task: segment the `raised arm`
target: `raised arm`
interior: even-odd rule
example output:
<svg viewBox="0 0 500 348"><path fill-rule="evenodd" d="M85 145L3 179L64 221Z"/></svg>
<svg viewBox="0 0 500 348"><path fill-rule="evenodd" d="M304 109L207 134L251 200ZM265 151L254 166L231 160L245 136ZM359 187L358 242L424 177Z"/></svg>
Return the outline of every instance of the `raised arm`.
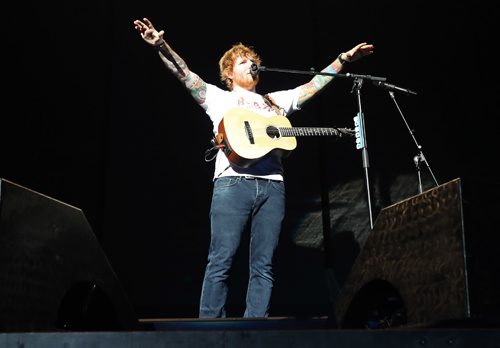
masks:
<svg viewBox="0 0 500 348"><path fill-rule="evenodd" d="M322 70L322 72L329 73L339 73L345 63L353 62L365 56L373 53L374 45L364 42L355 46L347 52L339 54L339 56L330 64ZM316 75L309 82L301 86L301 90L298 102L298 106L301 107L321 90L333 80L334 76L320 75Z"/></svg>
<svg viewBox="0 0 500 348"><path fill-rule="evenodd" d="M143 40L158 50L159 56L167 68L169 70L175 75L191 94L198 104L202 104L204 102L206 94L206 83L195 73L190 70L185 62L168 44L163 38L164 30L158 31L154 28L153 24L147 18L143 18L143 20L135 20L134 23L135 28L140 34Z"/></svg>

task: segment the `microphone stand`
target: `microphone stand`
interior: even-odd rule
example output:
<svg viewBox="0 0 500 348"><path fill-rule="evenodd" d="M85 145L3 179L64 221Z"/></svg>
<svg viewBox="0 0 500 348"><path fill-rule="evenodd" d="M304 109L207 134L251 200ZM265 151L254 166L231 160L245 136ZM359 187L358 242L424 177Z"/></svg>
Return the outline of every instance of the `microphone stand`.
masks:
<svg viewBox="0 0 500 348"><path fill-rule="evenodd" d="M370 224L371 229L373 229L373 218L371 202L371 192L368 169L369 167L368 149L367 144L365 124L364 119L364 115L362 111L361 100L361 88L363 84L363 79L359 78L355 78L353 84L351 94L354 89L356 92L359 112L358 113L359 132L357 132L360 138L360 146L356 148L361 148L362 152L362 163L364 171L366 184L367 196Z"/></svg>
<svg viewBox="0 0 500 348"><path fill-rule="evenodd" d="M364 80L370 80L374 82L381 81L386 81L386 77L379 77L368 75L363 75L347 73L345 74L336 73L318 72L313 68L308 71L284 69L271 68L260 66L258 71L270 71L291 73L311 75L320 75L353 79L353 90L356 90L359 113L358 111L358 120L360 127L360 131L356 133L360 135L359 144L362 145L356 148L362 148L362 160L366 182L367 198L370 224L370 228L373 229L373 218L371 200L371 191L368 170L369 166L368 153L366 139L366 134L364 124L364 117L361 104L361 89Z"/></svg>
<svg viewBox="0 0 500 348"><path fill-rule="evenodd" d="M438 182L435 177L431 169L429 164L422 151L422 147L417 141L415 137L413 132L409 126L397 102L393 91L389 91L388 93L395 104L397 109L401 116L419 152L413 159L416 166L418 177L418 181L419 193L423 192L421 175L420 168L420 163L425 163L436 185L439 186Z"/></svg>

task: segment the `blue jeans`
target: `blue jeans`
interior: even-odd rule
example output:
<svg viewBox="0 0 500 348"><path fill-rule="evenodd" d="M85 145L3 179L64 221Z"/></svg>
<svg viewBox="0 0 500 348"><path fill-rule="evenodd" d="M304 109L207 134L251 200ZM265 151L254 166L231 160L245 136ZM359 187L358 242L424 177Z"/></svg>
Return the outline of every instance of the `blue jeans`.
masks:
<svg viewBox="0 0 500 348"><path fill-rule="evenodd" d="M249 268L249 276L244 317L267 317L274 279L272 267L273 259L278 243L285 212L285 190L283 182L260 179L247 179L243 177L222 177L215 180L210 214L211 224L211 240L201 295L199 313L200 318L226 317L225 305L228 291L226 282L229 276L234 256L239 246L245 227L250 223Z"/></svg>

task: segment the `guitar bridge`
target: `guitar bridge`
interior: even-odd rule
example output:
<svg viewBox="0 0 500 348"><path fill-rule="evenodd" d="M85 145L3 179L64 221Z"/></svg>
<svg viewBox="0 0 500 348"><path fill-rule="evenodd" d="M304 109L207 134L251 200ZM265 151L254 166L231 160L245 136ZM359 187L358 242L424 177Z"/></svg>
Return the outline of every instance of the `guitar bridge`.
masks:
<svg viewBox="0 0 500 348"><path fill-rule="evenodd" d="M251 144L255 144L255 142L252 130L251 129L250 125L248 121L244 121L245 128L245 132Z"/></svg>

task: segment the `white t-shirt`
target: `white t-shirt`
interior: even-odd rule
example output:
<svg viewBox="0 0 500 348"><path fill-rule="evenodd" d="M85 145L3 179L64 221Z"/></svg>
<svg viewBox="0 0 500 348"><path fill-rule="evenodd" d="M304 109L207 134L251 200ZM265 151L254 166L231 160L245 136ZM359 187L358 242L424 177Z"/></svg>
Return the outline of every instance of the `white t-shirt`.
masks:
<svg viewBox="0 0 500 348"><path fill-rule="evenodd" d="M225 114L231 109L237 107L246 108L260 115L267 117L273 117L277 115L274 109L265 100L262 95L248 91L228 91L211 84L207 84L207 90L205 102L201 105L212 121L214 135L218 133L218 126ZM229 161L223 151L218 151L216 158L214 174L214 179L225 176L254 176L276 180L283 180L283 167L280 159L273 156L268 156L258 161L248 168L243 168L231 166ZM300 86L293 89L267 93L278 106L285 117L294 111L298 109L297 104L300 90Z"/></svg>

